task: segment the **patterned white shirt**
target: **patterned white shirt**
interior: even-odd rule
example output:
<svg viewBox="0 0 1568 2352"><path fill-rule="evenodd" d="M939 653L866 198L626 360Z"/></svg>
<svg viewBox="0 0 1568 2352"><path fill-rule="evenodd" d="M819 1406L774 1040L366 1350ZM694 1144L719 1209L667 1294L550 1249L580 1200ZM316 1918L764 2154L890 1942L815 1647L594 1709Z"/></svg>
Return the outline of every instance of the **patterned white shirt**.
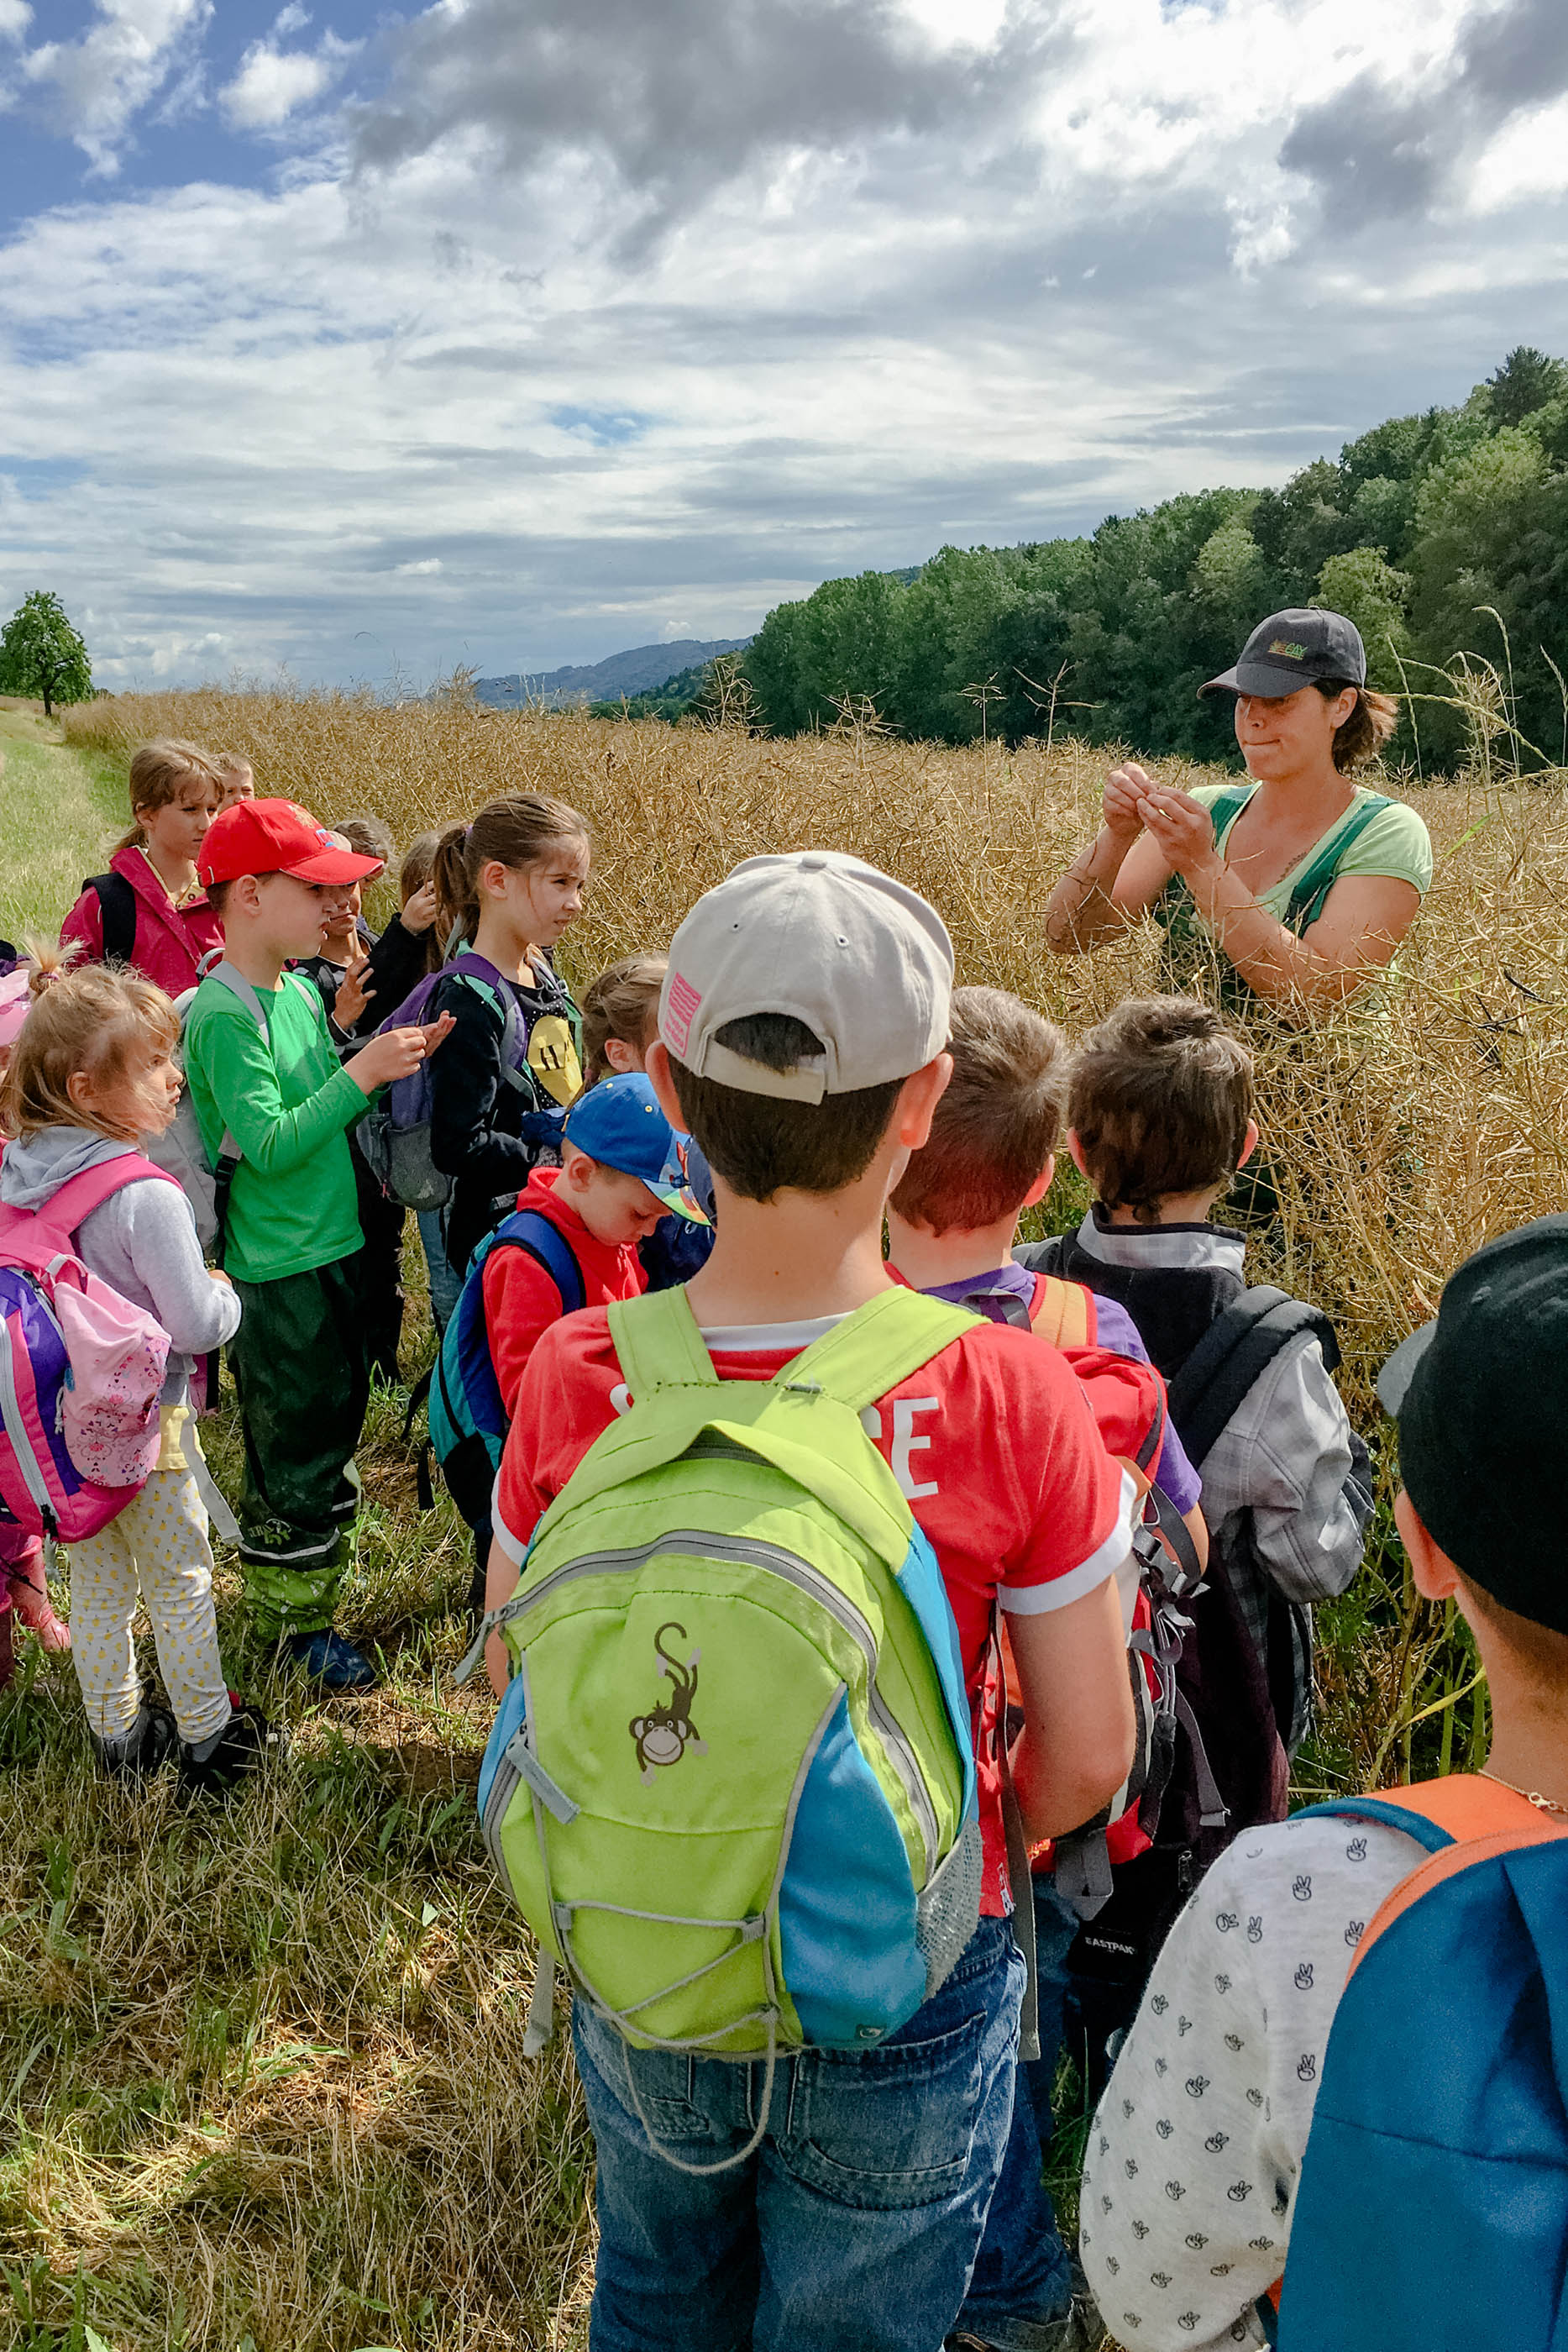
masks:
<svg viewBox="0 0 1568 2352"><path fill-rule="evenodd" d="M1136 2352L1207 2351L1265 2340L1253 2306L1283 2273L1296 2190L1333 2020L1361 1933L1384 1899L1426 1856L1421 1844L1386 1825L1344 1820L1303 1819L1245 1832L1202 1880L1164 1948L1095 2118L1087 2148L1081 2219L1080 2255L1110 2335Z"/></svg>

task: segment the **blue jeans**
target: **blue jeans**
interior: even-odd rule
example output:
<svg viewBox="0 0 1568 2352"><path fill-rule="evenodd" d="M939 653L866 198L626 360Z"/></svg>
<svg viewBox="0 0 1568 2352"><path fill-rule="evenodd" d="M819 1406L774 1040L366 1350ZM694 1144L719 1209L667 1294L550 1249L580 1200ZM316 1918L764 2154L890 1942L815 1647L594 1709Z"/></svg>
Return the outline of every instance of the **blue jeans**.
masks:
<svg viewBox="0 0 1568 2352"><path fill-rule="evenodd" d="M779 2060L766 2133L757 2152L733 2168L696 2179L654 2153L628 2095L628 2080L657 2136L687 2165L715 2164L744 2148L757 2126L764 2064L631 2050L579 2000L573 2037L598 2158L596 2200L601 2239L589 2338L594 2352L936 2352L956 2318L1007 2141L1024 1969L1006 1920L983 1919L946 1984L896 2033L873 2051L799 2053Z"/></svg>
<svg viewBox="0 0 1568 2352"><path fill-rule="evenodd" d="M1050 2198L1041 2179L1043 2151L1052 2134L1051 2095L1062 2036L1068 1953L1082 1922L1056 1893L1054 1878L1040 1874L1033 1881L1036 1926L1040 2059L1021 2068L1008 2147L963 2307L960 2325L999 2352L1031 2352L1047 2342L1071 2303L1071 2273Z"/></svg>
<svg viewBox="0 0 1568 2352"><path fill-rule="evenodd" d="M438 1341L443 1335L461 1289L461 1279L451 1267L447 1258L443 1229L444 1218L440 1209L416 1212L416 1220L427 1264L431 1310Z"/></svg>

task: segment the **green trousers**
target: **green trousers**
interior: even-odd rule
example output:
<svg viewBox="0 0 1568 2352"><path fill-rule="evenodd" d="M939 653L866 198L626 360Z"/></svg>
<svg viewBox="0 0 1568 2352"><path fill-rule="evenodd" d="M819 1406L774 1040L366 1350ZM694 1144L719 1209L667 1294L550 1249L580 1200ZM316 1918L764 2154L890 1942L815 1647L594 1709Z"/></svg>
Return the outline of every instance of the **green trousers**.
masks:
<svg viewBox="0 0 1568 2352"><path fill-rule="evenodd" d="M361 1489L353 1457L363 1423L369 1383L356 1255L303 1273L257 1283L235 1279L244 1315L228 1351L240 1402L246 1465L237 1514L247 1601L259 1629L269 1637L320 1631L332 1624L348 1550L347 1529L358 1509Z"/></svg>

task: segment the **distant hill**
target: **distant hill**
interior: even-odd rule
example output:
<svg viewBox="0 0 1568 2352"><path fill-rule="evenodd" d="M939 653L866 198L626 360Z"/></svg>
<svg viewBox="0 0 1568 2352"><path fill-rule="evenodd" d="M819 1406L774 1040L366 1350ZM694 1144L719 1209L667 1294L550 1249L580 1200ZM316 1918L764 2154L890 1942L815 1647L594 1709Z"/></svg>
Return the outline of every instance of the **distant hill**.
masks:
<svg viewBox="0 0 1568 2352"><path fill-rule="evenodd" d="M683 670L696 667L720 655L743 650L751 641L747 637L730 641L671 640L625 650L591 666L566 666L546 673L476 678L474 686L478 700L495 708L514 708L530 702L561 706L628 698L654 690Z"/></svg>

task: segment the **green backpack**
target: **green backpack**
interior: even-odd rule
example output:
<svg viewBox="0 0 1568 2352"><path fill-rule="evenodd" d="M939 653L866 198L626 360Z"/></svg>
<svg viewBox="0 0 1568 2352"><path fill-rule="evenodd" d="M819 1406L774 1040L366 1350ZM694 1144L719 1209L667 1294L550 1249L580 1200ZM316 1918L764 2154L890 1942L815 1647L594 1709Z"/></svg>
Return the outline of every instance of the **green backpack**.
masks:
<svg viewBox="0 0 1568 2352"><path fill-rule="evenodd" d="M553 1961L565 1967L578 1993L633 2046L730 2055L876 2045L944 1982L977 1926L981 1864L970 1717L956 1626L934 1553L858 1416L975 1322L968 1311L900 1288L880 1294L764 1382L720 1382L681 1288L610 1306L610 1330L634 1402L596 1442L537 1527L515 1597L486 1618L462 1672L471 1671L489 1630L501 1626L515 1663L480 1777L479 1811L492 1858L541 1946L530 2045L548 2039Z"/></svg>

